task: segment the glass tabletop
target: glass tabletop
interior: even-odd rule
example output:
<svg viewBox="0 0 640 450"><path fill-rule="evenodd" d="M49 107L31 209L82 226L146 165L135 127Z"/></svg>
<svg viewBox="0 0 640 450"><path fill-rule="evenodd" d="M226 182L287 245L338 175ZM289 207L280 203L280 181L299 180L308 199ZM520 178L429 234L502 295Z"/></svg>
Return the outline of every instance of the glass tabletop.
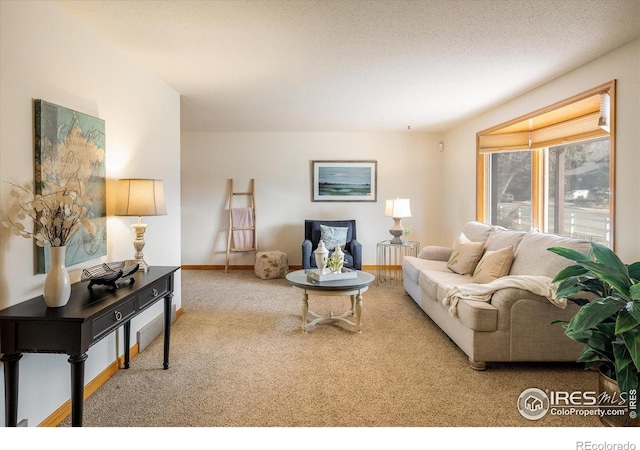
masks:
<svg viewBox="0 0 640 450"><path fill-rule="evenodd" d="M323 281L321 282L309 279L306 270L297 270L286 275L286 279L293 285L300 288L326 290L334 290L357 289L367 287L375 280L375 277L369 273L361 271L357 271L357 278L352 278L341 280Z"/></svg>

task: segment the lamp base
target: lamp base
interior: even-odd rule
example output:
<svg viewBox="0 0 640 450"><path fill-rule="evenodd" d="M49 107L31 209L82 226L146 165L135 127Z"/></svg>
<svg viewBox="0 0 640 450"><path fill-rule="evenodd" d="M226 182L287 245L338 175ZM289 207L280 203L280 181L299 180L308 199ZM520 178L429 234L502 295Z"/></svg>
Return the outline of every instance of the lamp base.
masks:
<svg viewBox="0 0 640 450"><path fill-rule="evenodd" d="M400 236L402 236L404 230L401 224L401 218L393 217L394 223L393 227L389 230L390 234L395 237L389 242L392 244L402 244L402 242L400 238Z"/></svg>
<svg viewBox="0 0 640 450"><path fill-rule="evenodd" d="M402 241L400 237L402 236L403 232L403 230L398 230L390 229L389 231L392 236L395 236L391 239L390 243L393 244L402 244Z"/></svg>
<svg viewBox="0 0 640 450"><path fill-rule="evenodd" d="M147 272L150 266L148 264L144 259L134 259L135 263L138 264L138 271Z"/></svg>
<svg viewBox="0 0 640 450"><path fill-rule="evenodd" d="M144 260L144 256L142 251L145 245L144 236L147 226L147 224L142 224L139 217L138 223L132 224L131 226L135 233L136 237L133 244L135 249L134 259L139 266L138 270L145 272L148 270L149 266Z"/></svg>

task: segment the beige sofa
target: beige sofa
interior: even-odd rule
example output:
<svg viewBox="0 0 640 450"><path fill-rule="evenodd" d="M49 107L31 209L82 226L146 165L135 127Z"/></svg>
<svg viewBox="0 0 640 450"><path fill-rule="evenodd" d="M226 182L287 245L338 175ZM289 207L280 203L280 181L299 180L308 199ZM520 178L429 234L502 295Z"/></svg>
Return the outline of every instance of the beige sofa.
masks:
<svg viewBox="0 0 640 450"><path fill-rule="evenodd" d="M453 247L426 246L417 257L406 256L402 264L404 290L469 358L471 367L477 370L485 370L487 362L522 361L575 361L581 353L582 345L575 343L565 336L562 325L550 323L555 320L569 320L575 313L578 307L570 300L564 309L545 296L533 294L536 290L507 287L497 290L484 301L458 298L455 312L451 310L452 300L450 292L453 287L464 288L474 281L474 273L467 268L460 271L461 249L480 247L480 262L474 266L476 280L482 281L483 286L471 285L480 288L519 279L524 275L534 275L535 280L554 277L561 269L571 264L569 260L549 252L547 248L555 246L569 247L585 253L590 250L590 242L537 232L516 231L477 222L469 222L463 228ZM498 254L511 253L512 259L504 257L496 282L490 282L496 275L482 280L480 265ZM450 267L462 272L457 274Z"/></svg>

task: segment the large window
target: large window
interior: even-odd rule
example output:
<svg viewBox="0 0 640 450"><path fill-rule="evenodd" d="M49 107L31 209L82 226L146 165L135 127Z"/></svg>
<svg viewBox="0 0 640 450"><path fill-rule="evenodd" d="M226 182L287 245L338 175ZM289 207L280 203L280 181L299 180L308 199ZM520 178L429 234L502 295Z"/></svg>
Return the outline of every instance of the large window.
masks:
<svg viewBox="0 0 640 450"><path fill-rule="evenodd" d="M490 154L490 164L489 169L491 177L488 185L490 202L490 222L510 229L527 230L532 229L532 218L531 214L532 196L531 170L532 164L531 152L503 152Z"/></svg>
<svg viewBox="0 0 640 450"><path fill-rule="evenodd" d="M614 149L615 123L614 117L615 81L606 84L545 109L478 133L478 174L477 219L512 229L526 230L537 229L545 232L597 241L613 248Z"/></svg>

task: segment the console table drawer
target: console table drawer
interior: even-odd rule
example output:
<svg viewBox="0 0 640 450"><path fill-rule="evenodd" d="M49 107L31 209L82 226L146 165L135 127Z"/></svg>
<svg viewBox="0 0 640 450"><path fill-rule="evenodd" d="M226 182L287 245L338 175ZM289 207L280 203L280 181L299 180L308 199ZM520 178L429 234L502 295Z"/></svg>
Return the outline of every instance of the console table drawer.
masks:
<svg viewBox="0 0 640 450"><path fill-rule="evenodd" d="M167 293L169 289L169 278L165 278L153 284L148 288L141 292L138 296L138 309L141 310L145 308L155 301L160 297Z"/></svg>
<svg viewBox="0 0 640 450"><path fill-rule="evenodd" d="M114 308L97 318L93 320L93 339L97 338L104 334L109 332L123 324L131 317L135 314L135 298L134 298L119 306Z"/></svg>

